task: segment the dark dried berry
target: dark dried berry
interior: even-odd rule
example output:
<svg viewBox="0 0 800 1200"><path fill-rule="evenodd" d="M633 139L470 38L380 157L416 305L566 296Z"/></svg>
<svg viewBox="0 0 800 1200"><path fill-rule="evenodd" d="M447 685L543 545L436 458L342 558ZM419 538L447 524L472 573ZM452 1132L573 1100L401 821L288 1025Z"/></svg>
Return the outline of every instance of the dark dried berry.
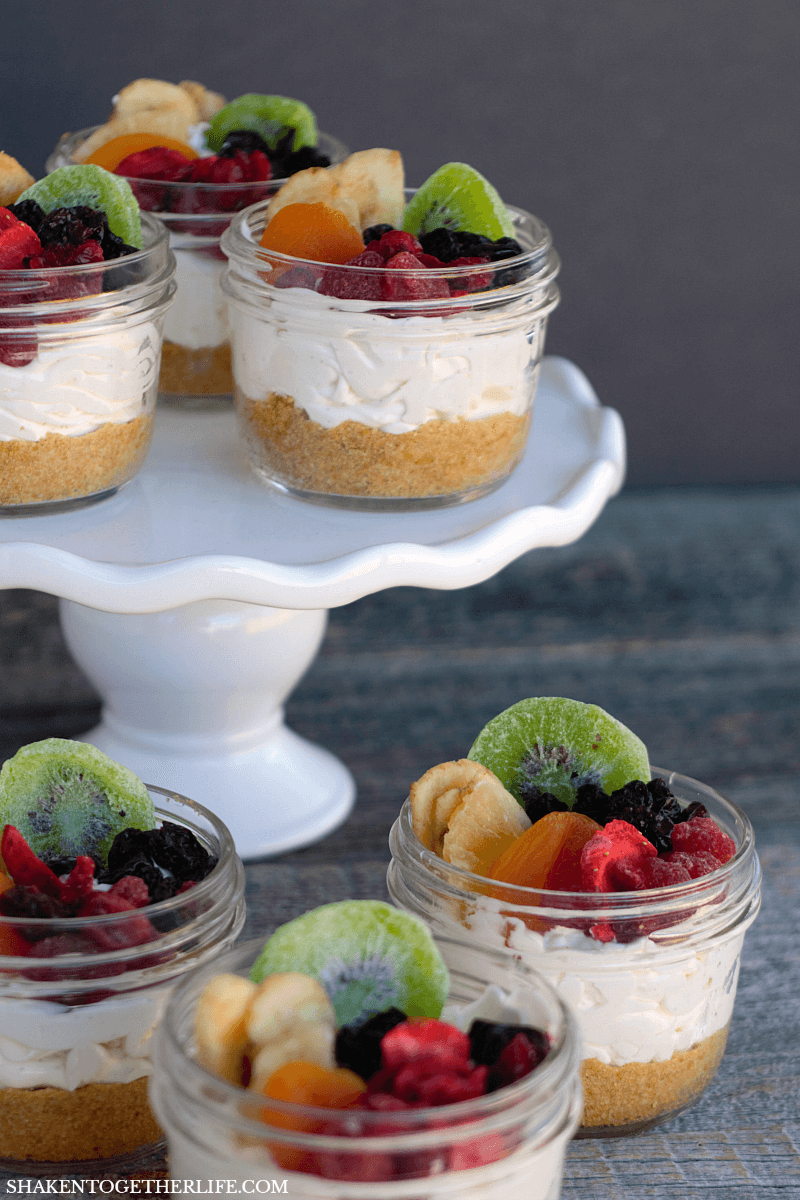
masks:
<svg viewBox="0 0 800 1200"><path fill-rule="evenodd" d="M458 233L442 227L421 235L419 239L424 252L433 256L443 263L448 263L462 254L463 248Z"/></svg>
<svg viewBox="0 0 800 1200"><path fill-rule="evenodd" d="M372 1078L380 1068L382 1060L381 1042L386 1033L407 1020L406 1015L395 1006L362 1022L341 1027L336 1035L335 1054L337 1065L348 1068L366 1080Z"/></svg>
<svg viewBox="0 0 800 1200"><path fill-rule="evenodd" d="M387 223L374 225L369 227L363 231L363 241L368 248L370 242L378 240L385 234L393 231L394 227Z"/></svg>
<svg viewBox="0 0 800 1200"><path fill-rule="evenodd" d="M672 833L676 819L681 813L680 805L661 778L647 784L635 779L613 793L609 798L606 822L614 819L623 820L634 826L654 845L659 853L669 852L672 848Z"/></svg>
<svg viewBox="0 0 800 1200"><path fill-rule="evenodd" d="M312 167L330 167L330 158L311 147L303 147L299 150L285 156L282 161L283 174L289 176ZM279 175L279 161L273 160L275 175Z"/></svg>
<svg viewBox="0 0 800 1200"><path fill-rule="evenodd" d="M54 896L47 895L36 888L22 885L17 885L0 894L0 913L9 917L21 917L33 919L43 918L47 919L69 917L73 915L70 909Z"/></svg>
<svg viewBox="0 0 800 1200"><path fill-rule="evenodd" d="M682 822L688 821L695 817L709 817L708 809L701 803L696 801L691 803L684 809L680 810L678 814L674 819L675 824Z"/></svg>
<svg viewBox="0 0 800 1200"><path fill-rule="evenodd" d="M588 816L602 825L609 821L608 812L609 796L599 785L592 783L586 783L577 788L576 799L572 811Z"/></svg>
<svg viewBox="0 0 800 1200"><path fill-rule="evenodd" d="M533 824L549 813L557 811L567 811L569 806L551 793L542 791L530 780L526 778L520 790L520 796L523 802L526 815Z"/></svg>
<svg viewBox="0 0 800 1200"><path fill-rule="evenodd" d="M198 881L206 878L216 864L216 859L211 856L191 831L170 822L164 822L160 828L150 832L150 854L158 865L170 872L177 881L182 882L188 880Z"/></svg>
<svg viewBox="0 0 800 1200"><path fill-rule="evenodd" d="M35 200L27 199L7 206L13 214L21 221L33 228L37 233L40 225L45 215L43 209Z"/></svg>
<svg viewBox="0 0 800 1200"><path fill-rule="evenodd" d="M79 246L88 240L101 242L108 221L104 212L84 206L73 206L55 209L44 217L39 227L39 236L43 246Z"/></svg>
<svg viewBox="0 0 800 1200"><path fill-rule="evenodd" d="M547 1043L544 1035L535 1030L536 1038L531 1038L529 1032L520 1030L512 1038L501 1052L489 1076L487 1091L494 1091L518 1081L532 1072L543 1060L547 1052Z"/></svg>
<svg viewBox="0 0 800 1200"><path fill-rule="evenodd" d="M218 155L225 157L232 157L238 149L248 154L255 150L261 151L269 156L269 148L266 142L256 131L244 129L229 131L224 140Z"/></svg>
<svg viewBox="0 0 800 1200"><path fill-rule="evenodd" d="M482 1020L474 1020L469 1030L471 1057L475 1063L494 1067L505 1049L518 1035L523 1034L539 1056L537 1061L542 1061L549 1049L549 1041L546 1034L531 1026L490 1022Z"/></svg>

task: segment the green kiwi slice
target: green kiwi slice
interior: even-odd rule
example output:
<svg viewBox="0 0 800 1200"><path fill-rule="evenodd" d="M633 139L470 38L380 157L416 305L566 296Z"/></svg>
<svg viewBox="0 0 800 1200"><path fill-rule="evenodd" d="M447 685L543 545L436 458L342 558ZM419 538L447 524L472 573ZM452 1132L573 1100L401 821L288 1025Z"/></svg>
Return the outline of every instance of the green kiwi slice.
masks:
<svg viewBox="0 0 800 1200"><path fill-rule="evenodd" d="M493 240L514 236L514 225L509 213L495 188L475 169L463 163L454 162L443 165L426 180L411 199L405 210L403 229L416 236L444 227L453 231L466 231L487 236Z"/></svg>
<svg viewBox="0 0 800 1200"><path fill-rule="evenodd" d="M271 149L275 149L282 136L290 129L295 130L291 150L296 151L305 146L315 147L317 143L317 130L315 115L304 103L288 97L250 93L240 96L224 107L213 117L206 135L207 146L214 152L219 152L227 135L234 130L250 130L259 134Z"/></svg>
<svg viewBox="0 0 800 1200"><path fill-rule="evenodd" d="M115 762L91 745L64 739L51 738L27 745L5 762L0 773L0 827L10 824L16 827L39 857L69 858L84 854L105 861L114 837L125 828L152 829L156 824L153 804L145 786L129 769Z"/></svg>
<svg viewBox="0 0 800 1200"><path fill-rule="evenodd" d="M256 984L272 973L295 971L312 976L325 987L335 1011L339 1025L348 1025L394 1006L410 1016L439 1017L450 987L447 969L425 923L413 916L381 901L355 900L323 905L278 928L265 945L250 974Z"/></svg>
<svg viewBox="0 0 800 1200"><path fill-rule="evenodd" d="M94 210L102 210L106 214L110 230L129 245L141 250L143 246L139 205L127 180L94 164L63 166L32 185L21 194L17 203L27 199L35 200L46 214L58 208L84 205Z"/></svg>
<svg viewBox="0 0 800 1200"><path fill-rule="evenodd" d="M521 785L527 780L571 806L575 801L577 788L585 783L598 784L609 794L634 779L648 782L651 778L647 751L642 741L625 726L598 706L560 697L540 697L521 700L491 720L479 734L467 757L486 766L495 773L507 789L521 802Z"/></svg>

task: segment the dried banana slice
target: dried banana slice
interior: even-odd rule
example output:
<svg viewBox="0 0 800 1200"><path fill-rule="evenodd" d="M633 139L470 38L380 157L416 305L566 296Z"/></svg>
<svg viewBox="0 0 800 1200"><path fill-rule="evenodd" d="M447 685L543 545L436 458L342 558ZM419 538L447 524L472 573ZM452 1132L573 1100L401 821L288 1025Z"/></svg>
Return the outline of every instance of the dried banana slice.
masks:
<svg viewBox="0 0 800 1200"><path fill-rule="evenodd" d="M243 1059L248 1047L247 1018L250 1004L258 989L251 981L232 974L223 974L213 978L203 990L198 999L195 1015L195 1037L198 1061L210 1072L237 1085L241 1085Z"/></svg>
<svg viewBox="0 0 800 1200"><path fill-rule="evenodd" d="M289 178L269 204L266 214L267 225L280 210L288 205L300 203L306 204L322 202L342 212L353 227L361 233L360 213L357 202L342 189L327 168L313 167L296 173Z"/></svg>
<svg viewBox="0 0 800 1200"><path fill-rule="evenodd" d="M178 86L189 94L196 106L199 121L210 121L226 104L225 96L205 88L202 84L193 81L181 81Z"/></svg>
<svg viewBox="0 0 800 1200"><path fill-rule="evenodd" d="M6 153L0 152L0 207L5 207L15 202L19 195L35 182L34 178L20 164L16 159Z"/></svg>
<svg viewBox="0 0 800 1200"><path fill-rule="evenodd" d="M382 148L375 148L352 154L341 163L329 168L329 174L335 182L358 206L361 230L380 223L388 223L397 228L401 228L405 206L404 190L404 167L400 152Z"/></svg>
<svg viewBox="0 0 800 1200"><path fill-rule="evenodd" d="M471 760L463 759L433 767L410 788L410 802L413 827L422 844L450 863L478 874L486 874L491 865L531 824L523 809L492 772Z"/></svg>

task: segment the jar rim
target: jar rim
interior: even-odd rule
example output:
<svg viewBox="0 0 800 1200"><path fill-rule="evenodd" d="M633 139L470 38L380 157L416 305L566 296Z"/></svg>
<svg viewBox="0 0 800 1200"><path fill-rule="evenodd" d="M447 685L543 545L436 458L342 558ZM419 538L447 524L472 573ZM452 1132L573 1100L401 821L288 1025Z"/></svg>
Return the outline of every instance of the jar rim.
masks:
<svg viewBox="0 0 800 1200"><path fill-rule="evenodd" d="M364 1110L348 1113L269 1098L269 1106L282 1115L332 1121L337 1116L355 1116L366 1131L375 1125L397 1125L397 1135L386 1135L389 1140L403 1135L405 1146L428 1145L440 1140L445 1127L449 1137L467 1117L474 1122L466 1128L475 1134L475 1121L502 1121L519 1104L551 1101L555 1087L578 1071L580 1040L574 1015L544 976L520 960L487 946L485 953L495 957L506 972L513 965L521 980L530 979L559 1017L559 1037L541 1064L525 1078L487 1095L445 1106L405 1110L391 1113ZM188 993L219 972L254 962L263 947L263 938L240 944L233 950L185 976L172 993L157 1035L168 1043L169 1050L179 1058L179 1083L199 1104L219 1111L221 1118L241 1132L260 1132L262 1138L277 1136L293 1145L332 1148L342 1144L342 1135L323 1135L286 1129L240 1113L243 1100L263 1108L264 1096L250 1097L245 1090L210 1073L189 1054L186 1047L187 1024L184 1009L194 1008L196 997L186 1005L182 1004ZM403 1124L429 1123L434 1116L439 1123L449 1117L455 1123L435 1129L403 1129ZM362 1137L369 1138L370 1149L379 1149L378 1140L368 1134L347 1136L347 1146L356 1152ZM466 939L435 935L438 942L454 943L471 951ZM157 1069L163 1070L162 1054L156 1057Z"/></svg>
<svg viewBox="0 0 800 1200"><path fill-rule="evenodd" d="M272 187L273 192L279 189L274 185L283 185L290 176L276 176L268 180L232 183L208 183L197 181L178 181L122 176L130 182L178 189L185 194L190 194L192 189L202 189L213 195L220 195L224 193L244 194L255 189ZM102 124L96 124L63 136L46 163L47 170L52 171L60 165L68 165L60 161L65 152L69 154L69 165L83 165L74 163L72 156L79 145L90 137ZM333 151L330 155L332 163L340 162L350 151L338 138L319 130L317 148L323 141L326 148L323 152ZM219 217L220 213L210 214L173 214L193 221L204 215Z"/></svg>

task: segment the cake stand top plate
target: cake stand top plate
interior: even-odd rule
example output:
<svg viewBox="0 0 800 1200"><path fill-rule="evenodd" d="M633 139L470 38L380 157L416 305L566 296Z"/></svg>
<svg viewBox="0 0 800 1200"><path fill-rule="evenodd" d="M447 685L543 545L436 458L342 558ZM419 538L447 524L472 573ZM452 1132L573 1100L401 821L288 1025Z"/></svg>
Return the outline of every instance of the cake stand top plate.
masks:
<svg viewBox="0 0 800 1200"><path fill-rule="evenodd" d="M37 589L107 612L130 614L163 611L198 600L225 599L293 609L330 608L390 586L413 586L448 589L481 583L528 549L566 544L583 535L622 483L626 445L621 419L614 410L602 407L583 373L566 359L547 357L543 362L532 427L524 459L508 481L492 495L453 508L405 514L359 513L313 505L280 494L259 481L248 469L232 415L158 411L153 447L139 476L112 498L80 511L49 516L0 518L0 587Z"/></svg>

